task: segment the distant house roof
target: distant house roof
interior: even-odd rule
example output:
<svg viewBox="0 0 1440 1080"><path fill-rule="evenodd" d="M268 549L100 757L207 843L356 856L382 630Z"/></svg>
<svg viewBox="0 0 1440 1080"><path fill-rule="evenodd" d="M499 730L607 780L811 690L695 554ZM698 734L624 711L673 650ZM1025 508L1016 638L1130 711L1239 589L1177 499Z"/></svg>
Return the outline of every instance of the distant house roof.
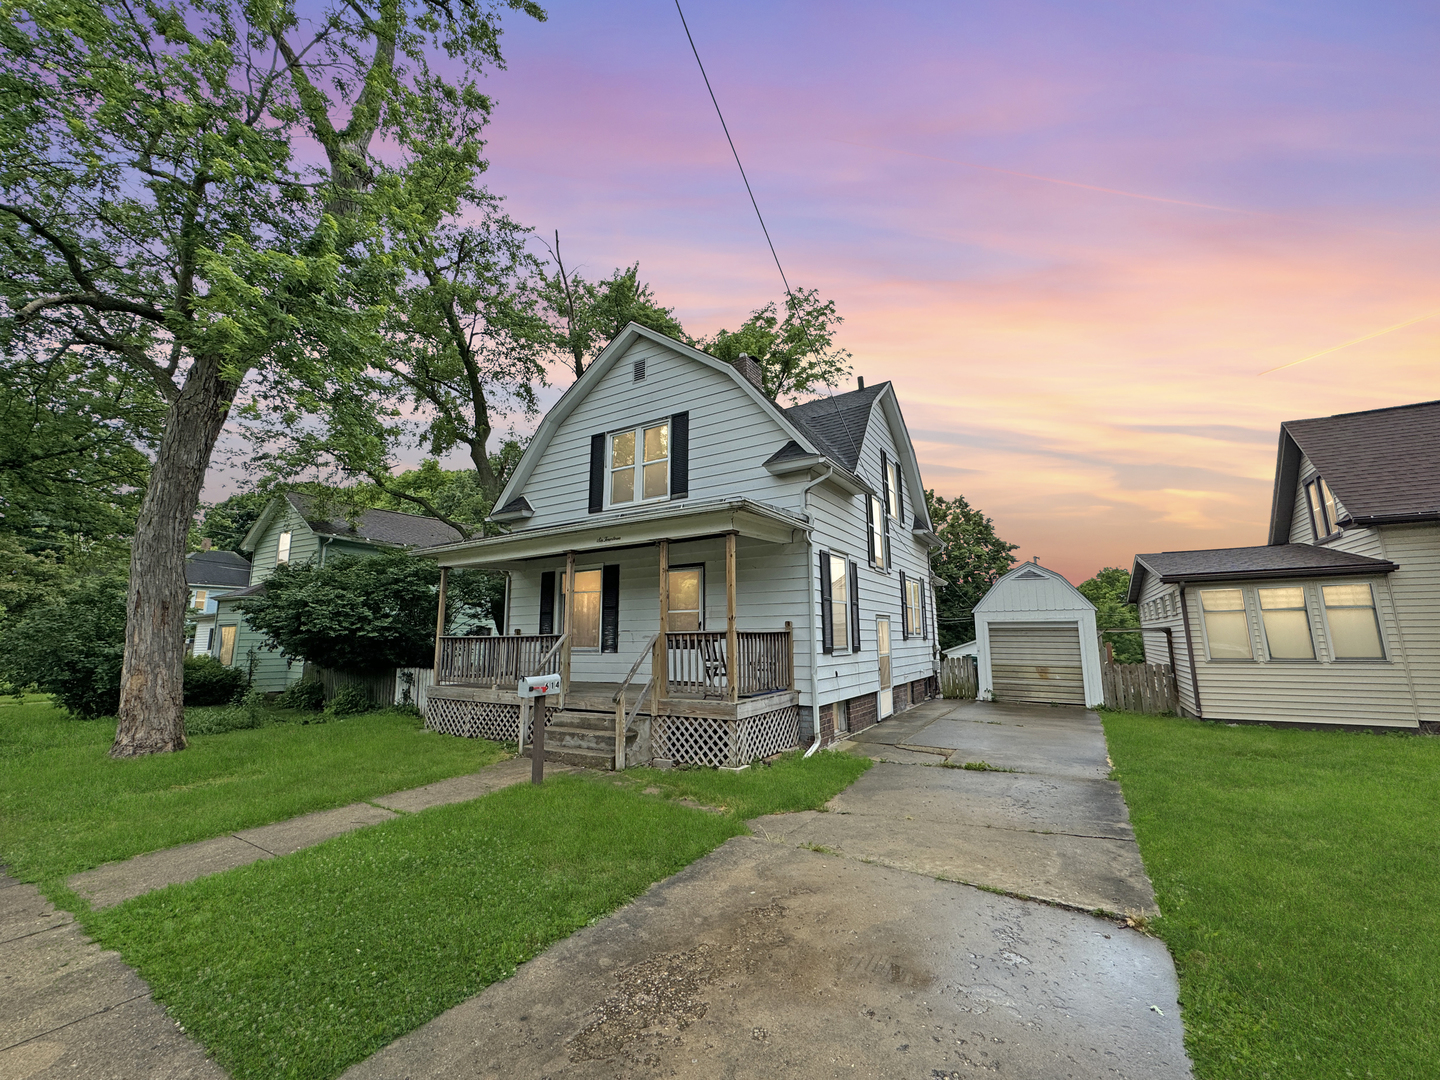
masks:
<svg viewBox="0 0 1440 1080"><path fill-rule="evenodd" d="M1301 454L1309 458L1341 503L1352 522L1363 525L1402 521L1440 520L1440 400L1282 423L1270 544L1284 544L1288 539Z"/></svg>
<svg viewBox="0 0 1440 1080"><path fill-rule="evenodd" d="M787 418L807 435L825 455L853 473L857 467L860 449L863 445L873 403L890 384L883 382L867 388L834 395L829 395L782 410ZM788 448L782 447L781 454Z"/></svg>
<svg viewBox="0 0 1440 1080"><path fill-rule="evenodd" d="M243 587L249 582L251 562L237 553L226 550L211 550L190 553L186 557L186 581L190 586Z"/></svg>
<svg viewBox="0 0 1440 1080"><path fill-rule="evenodd" d="M1138 602L1145 573L1153 573L1166 583L1387 573L1399 569L1394 563L1309 544L1283 544L1248 547L1166 552L1136 555L1127 602Z"/></svg>
<svg viewBox="0 0 1440 1080"><path fill-rule="evenodd" d="M261 582L242 589L229 593L217 599L217 602L227 602L265 594L265 583Z"/></svg>
<svg viewBox="0 0 1440 1080"><path fill-rule="evenodd" d="M363 511L353 524L346 520L325 520L312 518L311 512L315 501L311 496L291 492L286 494L287 499L317 535L363 541L390 546L427 547L462 540L462 535L459 531L435 518L386 510L371 509Z"/></svg>

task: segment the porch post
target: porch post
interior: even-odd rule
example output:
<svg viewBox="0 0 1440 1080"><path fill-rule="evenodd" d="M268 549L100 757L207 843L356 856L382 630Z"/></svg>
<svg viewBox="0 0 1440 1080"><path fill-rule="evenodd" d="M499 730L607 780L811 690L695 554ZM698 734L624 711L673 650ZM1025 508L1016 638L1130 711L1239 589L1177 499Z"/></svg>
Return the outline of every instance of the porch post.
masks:
<svg viewBox="0 0 1440 1080"><path fill-rule="evenodd" d="M668 696L668 623L669 619L668 540L660 540L658 547L659 579L659 624L652 667L652 717L658 716L661 699Z"/></svg>
<svg viewBox="0 0 1440 1080"><path fill-rule="evenodd" d="M732 531L726 533L725 542L726 603L727 607L726 648L727 692L730 703L738 701L738 676L739 672L738 651L738 636L736 626L736 581L737 573L736 562L737 534Z"/></svg>
<svg viewBox="0 0 1440 1080"><path fill-rule="evenodd" d="M561 646L560 664L561 688L559 707L563 710L568 693L571 674L571 651L574 614L573 598L575 567L575 552L571 550L566 552L566 565L564 581L564 608L561 629L566 636Z"/></svg>
<svg viewBox="0 0 1440 1080"><path fill-rule="evenodd" d="M441 567L440 575L434 661L434 681L438 684L442 682L441 672L442 648L446 617L446 612L448 577L448 567Z"/></svg>
<svg viewBox="0 0 1440 1080"><path fill-rule="evenodd" d="M796 689L794 654L794 635L793 622L788 620L785 623L786 647L788 654L788 689L792 691Z"/></svg>

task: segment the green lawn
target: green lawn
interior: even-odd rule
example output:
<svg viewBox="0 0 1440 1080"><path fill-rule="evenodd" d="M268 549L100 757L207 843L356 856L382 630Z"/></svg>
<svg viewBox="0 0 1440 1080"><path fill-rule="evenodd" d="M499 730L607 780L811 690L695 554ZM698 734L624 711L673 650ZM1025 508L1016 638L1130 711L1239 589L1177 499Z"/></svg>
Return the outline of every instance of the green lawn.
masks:
<svg viewBox="0 0 1440 1080"><path fill-rule="evenodd" d="M478 770L503 755L496 743L447 737L424 731L418 719L391 711L323 723L301 724L302 714L271 713L280 722L256 729L194 737L184 752L123 761L106 756L114 735L115 721L77 721L46 702L29 701L0 709L0 860L14 877L39 882L56 901L73 908L79 901L61 885L70 874L102 863L348 803Z"/></svg>
<svg viewBox="0 0 1440 1080"><path fill-rule="evenodd" d="M541 787L518 785L473 802L428 810L329 841L319 847L170 888L82 918L89 932L137 968L176 1018L237 1078L329 1078L499 979L545 947L608 913L737 834L746 833L744 817L781 808L817 809L868 767L869 761L827 752L802 762L798 755L736 775L706 770L551 776ZM687 807L678 798L724 804L723 814Z"/></svg>
<svg viewBox="0 0 1440 1080"><path fill-rule="evenodd" d="M1413 1078L1440 1074L1440 738L1213 725L1191 720L1104 713L1108 743L1163 915L1153 925L1177 961L1187 1045L1201 1080L1232 1077L1305 1080L1335 1077Z"/></svg>

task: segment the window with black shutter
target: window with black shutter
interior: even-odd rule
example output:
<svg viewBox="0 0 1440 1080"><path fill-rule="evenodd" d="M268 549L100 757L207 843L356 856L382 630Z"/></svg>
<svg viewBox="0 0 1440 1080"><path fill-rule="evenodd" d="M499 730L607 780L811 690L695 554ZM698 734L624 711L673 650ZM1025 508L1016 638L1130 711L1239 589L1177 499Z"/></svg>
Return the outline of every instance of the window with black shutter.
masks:
<svg viewBox="0 0 1440 1080"><path fill-rule="evenodd" d="M906 640L910 637L911 623L908 604L908 589L907 576L903 570L899 575L901 609L902 613L902 640Z"/></svg>
<svg viewBox="0 0 1440 1080"><path fill-rule="evenodd" d="M605 564L602 569L601 623L600 632L600 652L618 652L620 574L620 566L616 564Z"/></svg>
<svg viewBox="0 0 1440 1080"><path fill-rule="evenodd" d="M540 577L539 634L553 634L555 622L556 571L543 571Z"/></svg>
<svg viewBox="0 0 1440 1080"><path fill-rule="evenodd" d="M688 468L689 460L688 451L689 417L688 411L672 415L670 422L670 498L675 499L688 497Z"/></svg>
<svg viewBox="0 0 1440 1080"><path fill-rule="evenodd" d="M590 460L588 513L602 512L604 508L604 491L606 471L605 460L607 438L605 433L592 435Z"/></svg>
<svg viewBox="0 0 1440 1080"><path fill-rule="evenodd" d="M820 552L819 557L819 571L820 583L822 651L827 654L833 653L833 634L831 558L828 552Z"/></svg>

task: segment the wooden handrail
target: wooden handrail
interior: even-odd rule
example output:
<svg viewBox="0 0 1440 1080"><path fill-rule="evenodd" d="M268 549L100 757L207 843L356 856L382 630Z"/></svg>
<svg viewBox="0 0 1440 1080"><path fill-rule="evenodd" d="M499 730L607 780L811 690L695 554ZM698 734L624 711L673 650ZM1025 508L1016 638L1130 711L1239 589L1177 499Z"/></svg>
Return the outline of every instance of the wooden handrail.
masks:
<svg viewBox="0 0 1440 1080"><path fill-rule="evenodd" d="M643 703L653 680L653 674L641 689L636 702L627 715L623 700L616 700L616 729L615 734L616 750L615 771L623 771L626 764L626 741L630 727Z"/></svg>
<svg viewBox="0 0 1440 1080"><path fill-rule="evenodd" d="M658 630L646 643L638 655L614 696L611 704L620 703L626 689L633 679L642 663L653 648L658 635Z"/></svg>
<svg viewBox="0 0 1440 1080"><path fill-rule="evenodd" d="M546 654L542 657L535 667L530 673L533 676L547 674L546 667L551 659L562 646L569 637L569 633L567 631L557 639Z"/></svg>

